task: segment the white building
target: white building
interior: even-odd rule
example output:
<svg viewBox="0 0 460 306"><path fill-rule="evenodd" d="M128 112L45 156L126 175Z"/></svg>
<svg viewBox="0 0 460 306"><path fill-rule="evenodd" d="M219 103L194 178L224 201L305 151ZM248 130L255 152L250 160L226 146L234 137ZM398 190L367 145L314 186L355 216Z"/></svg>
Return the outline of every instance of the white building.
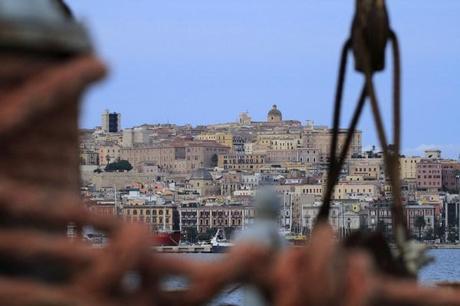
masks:
<svg viewBox="0 0 460 306"><path fill-rule="evenodd" d="M340 236L348 235L352 231L359 230L361 223L360 216L357 209L355 209L356 204L347 204L340 202L335 202L331 205L329 217L329 222L335 232ZM321 206L321 202L316 202L313 204L306 204L302 205L302 225L304 233L311 233Z"/></svg>

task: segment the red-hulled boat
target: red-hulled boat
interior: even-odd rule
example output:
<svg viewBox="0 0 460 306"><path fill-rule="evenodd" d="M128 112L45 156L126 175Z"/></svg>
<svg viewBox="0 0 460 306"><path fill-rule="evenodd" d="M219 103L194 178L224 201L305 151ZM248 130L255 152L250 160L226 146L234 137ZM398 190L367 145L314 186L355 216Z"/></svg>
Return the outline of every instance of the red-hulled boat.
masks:
<svg viewBox="0 0 460 306"><path fill-rule="evenodd" d="M157 246L175 246L179 245L181 237L181 233L180 231L176 231L172 230L174 231L160 231L154 234L153 239L153 243Z"/></svg>

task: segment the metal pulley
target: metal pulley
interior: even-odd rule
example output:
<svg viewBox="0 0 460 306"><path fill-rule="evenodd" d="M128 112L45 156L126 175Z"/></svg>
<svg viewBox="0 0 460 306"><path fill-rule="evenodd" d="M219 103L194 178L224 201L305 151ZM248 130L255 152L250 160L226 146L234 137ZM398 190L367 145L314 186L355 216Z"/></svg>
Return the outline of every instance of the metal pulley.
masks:
<svg viewBox="0 0 460 306"><path fill-rule="evenodd" d="M352 247L363 247L376 256L377 264L381 264L382 269L388 274L410 277L415 277L420 267L429 262L429 258L425 255L423 247L408 239L406 223L402 202L399 165L401 113L400 92L400 55L397 35L391 30L388 14L384 0L356 0L356 11L353 19L350 36L344 44L342 51L334 107L332 135L330 150L330 160L326 187L322 205L318 217L318 223L327 222L331 205L332 194L343 166L366 101L369 100L379 140L383 153L386 174L391 184L392 190L392 224L393 236L397 249L396 254L391 254L388 244L383 237L382 233L367 237L363 234L359 237L351 237L345 244ZM348 130L348 134L341 150L338 150L338 137L342 104L343 89L345 80L348 52L352 51L354 57L356 70L364 74L365 78L362 90L354 111ZM388 142L373 81L373 74L385 69L385 49L389 41L391 41L393 56L393 135L392 143ZM377 253L386 250L387 257L382 259ZM387 266L393 266L393 270L385 270ZM384 262L392 262L388 265Z"/></svg>
<svg viewBox="0 0 460 306"><path fill-rule="evenodd" d="M87 32L84 26L74 20L68 7L60 0L0 0L0 49L5 50L18 50L28 52L40 52L50 54L74 54L87 53L92 51L92 45Z"/></svg>
<svg viewBox="0 0 460 306"><path fill-rule="evenodd" d="M351 42L355 63L355 69L360 72L365 73L366 61L368 61L372 72L382 71L385 67L385 50L391 32L389 24L389 19L384 0L357 0L356 5L356 12L352 23L351 36Z"/></svg>

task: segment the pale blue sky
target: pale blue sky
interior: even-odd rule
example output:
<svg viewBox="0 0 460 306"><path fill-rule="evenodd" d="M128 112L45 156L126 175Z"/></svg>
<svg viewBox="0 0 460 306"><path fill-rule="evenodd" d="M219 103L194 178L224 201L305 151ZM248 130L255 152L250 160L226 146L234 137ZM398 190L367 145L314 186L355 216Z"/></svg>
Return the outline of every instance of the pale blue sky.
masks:
<svg viewBox="0 0 460 306"><path fill-rule="evenodd" d="M330 125L340 47L348 34L355 0L115 0L67 0L78 17L89 25L101 57L110 65L111 76L87 95L83 109L82 127L93 127L100 124L100 114L105 108L122 113L122 126L127 127L144 123L185 123L198 124L235 121L240 111L248 111L255 120L263 120L271 104L277 104L286 119L313 120L317 123ZM389 8L393 27L400 37L403 62L403 144L405 153L416 154L426 146L436 145L451 157L457 157L460 151L460 0L388 0L387 4ZM349 69L345 101L346 106L342 123L347 124L361 86L361 77ZM391 75L389 71L377 76L378 92L388 127L391 101L390 81ZM364 136L364 145L377 144L370 114L367 110L360 126Z"/></svg>

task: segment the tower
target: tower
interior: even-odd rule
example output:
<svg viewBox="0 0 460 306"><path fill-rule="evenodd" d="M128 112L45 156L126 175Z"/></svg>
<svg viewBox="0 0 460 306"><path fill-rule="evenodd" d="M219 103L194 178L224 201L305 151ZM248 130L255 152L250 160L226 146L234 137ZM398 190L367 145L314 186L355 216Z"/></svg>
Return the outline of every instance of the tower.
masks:
<svg viewBox="0 0 460 306"><path fill-rule="evenodd" d="M121 115L122 114L113 112L114 113L110 113L107 109L102 115L102 128L105 132L114 133L119 132L121 129Z"/></svg>
<svg viewBox="0 0 460 306"><path fill-rule="evenodd" d="M239 123L242 125L250 125L252 120L248 112L242 112L241 114L240 112L239 119Z"/></svg>
<svg viewBox="0 0 460 306"><path fill-rule="evenodd" d="M280 123L282 120L282 114L277 108L277 106L276 103L268 113L267 118L267 122L272 123Z"/></svg>

